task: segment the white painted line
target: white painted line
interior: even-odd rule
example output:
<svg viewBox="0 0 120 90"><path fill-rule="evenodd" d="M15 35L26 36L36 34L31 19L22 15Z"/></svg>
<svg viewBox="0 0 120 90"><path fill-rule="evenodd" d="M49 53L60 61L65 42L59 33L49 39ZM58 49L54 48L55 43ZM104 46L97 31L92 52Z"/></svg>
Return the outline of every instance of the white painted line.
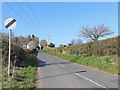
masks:
<svg viewBox="0 0 120 90"><path fill-rule="evenodd" d="M94 81L87 78L77 73L74 73L77 75L93 83L103 88L106 88L107 90L107 88L99 84Z"/></svg>
<svg viewBox="0 0 120 90"><path fill-rule="evenodd" d="M54 60L50 58L49 58L52 62Z"/></svg>
<svg viewBox="0 0 120 90"><path fill-rule="evenodd" d="M64 67L66 67L61 64L59 64L60 66Z"/></svg>
<svg viewBox="0 0 120 90"><path fill-rule="evenodd" d="M62 64L56 63L59 65L63 67L66 67L62 65ZM48 58L52 61L54 60L52 58Z"/></svg>
<svg viewBox="0 0 120 90"><path fill-rule="evenodd" d="M63 67L66 67L62 65L62 64L56 63L59 65ZM53 61L52 57L51 59L50 57L49 60Z"/></svg>

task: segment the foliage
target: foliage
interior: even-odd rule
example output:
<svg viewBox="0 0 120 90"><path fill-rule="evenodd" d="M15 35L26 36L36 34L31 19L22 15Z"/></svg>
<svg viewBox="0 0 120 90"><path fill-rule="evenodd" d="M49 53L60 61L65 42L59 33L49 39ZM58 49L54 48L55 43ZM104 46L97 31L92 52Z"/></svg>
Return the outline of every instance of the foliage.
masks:
<svg viewBox="0 0 120 90"><path fill-rule="evenodd" d="M71 46L73 44L69 43L68 46Z"/></svg>
<svg viewBox="0 0 120 90"><path fill-rule="evenodd" d="M29 34L26 38L26 42L28 42L32 41L32 39L30 35Z"/></svg>
<svg viewBox="0 0 120 90"><path fill-rule="evenodd" d="M57 50L57 52L62 53L64 51L66 51L66 47L58 47Z"/></svg>
<svg viewBox="0 0 120 90"><path fill-rule="evenodd" d="M62 53L64 50L65 52L67 47L63 47L51 48L45 47L44 49L49 52L56 53Z"/></svg>
<svg viewBox="0 0 120 90"><path fill-rule="evenodd" d="M2 84L3 88L35 88L36 87L35 83L36 84L35 80L36 82L36 75L37 77L36 72L36 67L32 67L30 66L26 68L24 68L16 67L16 74L14 78L11 78L11 80L8 80L7 71L6 69L3 69L3 86Z"/></svg>
<svg viewBox="0 0 120 90"><path fill-rule="evenodd" d="M55 44L51 43L47 46L51 47L55 47Z"/></svg>
<svg viewBox="0 0 120 90"><path fill-rule="evenodd" d="M18 37L14 37L12 38L12 42L20 44L21 43L25 43L33 41L36 43L37 46L39 42L39 40L36 36L32 35L32 38L29 34L27 37L20 36Z"/></svg>
<svg viewBox="0 0 120 90"><path fill-rule="evenodd" d="M12 43L11 48L11 63L15 60L17 60L16 63L18 66L19 64L23 59L23 58L27 57L25 55L25 51L20 47L19 46L19 45ZM2 55L3 65L2 63L3 67L6 67L8 64L8 60L9 46L8 48L9 45L8 40L4 39L2 41Z"/></svg>
<svg viewBox="0 0 120 90"><path fill-rule="evenodd" d="M47 41L45 40L41 40L40 44L41 46L42 47L47 46Z"/></svg>
<svg viewBox="0 0 120 90"><path fill-rule="evenodd" d="M23 59L22 63L21 61L19 65L22 65L18 67L16 65L15 69L15 73L13 78L11 75L9 79L8 77L7 68L3 68L3 73L2 77L3 75L2 86L4 88L35 88L36 86L37 72L37 51L33 51L32 53L31 51L31 55L29 51L28 54L29 56ZM12 74L12 69L11 72Z"/></svg>
<svg viewBox="0 0 120 90"><path fill-rule="evenodd" d="M84 57L79 56L75 55L68 55L55 53L49 52L45 50L43 50L45 53L55 56L59 57L63 59L68 60L75 63L81 64L87 66L88 66L99 69L105 71L110 72L108 73L118 74L118 57L114 56L102 56L100 57L98 56Z"/></svg>
<svg viewBox="0 0 120 90"><path fill-rule="evenodd" d="M118 53L118 37L114 37L116 38L112 38L104 40L97 41L92 43L92 42L87 43L79 45L74 45L69 47L69 49L71 53L72 54L76 54L79 50L79 55L82 56L98 56L113 55L117 55Z"/></svg>
<svg viewBox="0 0 120 90"><path fill-rule="evenodd" d="M8 39L8 35L3 33L2 34L3 38L2 39L2 54L3 76L3 88L35 88L36 86L37 70L36 71L37 63L37 52L36 50L32 51L24 50L21 46L20 48L20 44L18 42L18 38L16 38L15 42L14 39L16 37L12 37L11 52L11 72L12 76L11 76L8 78L7 68L8 64L8 55L9 47L8 49L9 44ZM15 67L15 73L13 72L14 70ZM14 74L14 77L11 77L13 76Z"/></svg>
<svg viewBox="0 0 120 90"><path fill-rule="evenodd" d="M70 55L68 54L73 55L77 55L85 57L90 56L102 56L117 55L118 57L118 50L120 46L118 43L118 38L120 38L120 35L119 37L109 38L110 39L101 40L93 42L90 42L78 45L71 45L67 47L63 47L53 48L56 50L52 50L53 52L56 51L56 53L63 53L61 52L66 51L67 54ZM47 51L49 51L48 49Z"/></svg>

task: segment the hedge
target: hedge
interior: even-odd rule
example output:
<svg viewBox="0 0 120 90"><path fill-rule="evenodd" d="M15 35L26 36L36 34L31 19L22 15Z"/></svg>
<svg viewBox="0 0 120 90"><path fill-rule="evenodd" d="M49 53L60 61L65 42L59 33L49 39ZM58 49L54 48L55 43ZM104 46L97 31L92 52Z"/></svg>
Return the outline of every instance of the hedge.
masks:
<svg viewBox="0 0 120 90"><path fill-rule="evenodd" d="M20 63L27 57L27 53L29 52L26 51L17 44L13 43L12 42L11 49L11 66L15 60L16 62L16 66L20 66ZM2 63L3 67L7 67L8 63L8 59L9 49L9 45L8 40L2 40Z"/></svg>
<svg viewBox="0 0 120 90"><path fill-rule="evenodd" d="M46 49L46 50L50 52L61 53L64 51L67 53L65 54L72 55L86 56L84 57L89 56L105 56L114 55L118 56L118 50L119 52L118 47L120 47L119 43L118 42L118 38L119 40L120 36L116 37L103 40L99 40L95 42L90 42L78 45L73 45L66 47L60 47L52 49L47 48L49 49L44 48Z"/></svg>

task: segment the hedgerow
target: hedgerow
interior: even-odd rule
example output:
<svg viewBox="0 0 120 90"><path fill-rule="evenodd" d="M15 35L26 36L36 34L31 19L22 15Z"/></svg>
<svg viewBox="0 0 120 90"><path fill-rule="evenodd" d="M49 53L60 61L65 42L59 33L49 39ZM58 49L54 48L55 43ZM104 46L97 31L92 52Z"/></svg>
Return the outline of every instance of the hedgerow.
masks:
<svg viewBox="0 0 120 90"><path fill-rule="evenodd" d="M73 45L66 47L60 47L52 49L48 49L50 48L46 49L46 48L44 49L50 52L55 52L56 50L56 53L62 53L64 51L67 53L65 54L72 55L77 55L86 57L91 56L105 56L114 55L118 56L119 50L118 50L120 46L118 42L118 40L120 37L120 36L116 37L103 40L101 40L94 42L90 42L78 45Z"/></svg>

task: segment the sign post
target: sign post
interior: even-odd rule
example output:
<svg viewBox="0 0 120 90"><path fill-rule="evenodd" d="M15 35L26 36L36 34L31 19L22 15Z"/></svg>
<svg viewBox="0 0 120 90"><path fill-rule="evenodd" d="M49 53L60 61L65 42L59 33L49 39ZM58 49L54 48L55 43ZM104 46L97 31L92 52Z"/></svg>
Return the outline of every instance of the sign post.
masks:
<svg viewBox="0 0 120 90"><path fill-rule="evenodd" d="M11 36L12 28L13 30L16 26L16 20L12 18L7 18L5 21L5 26L8 30L9 28L9 53L8 66L8 76L10 76L10 63L11 59L10 61L11 51Z"/></svg>
<svg viewBox="0 0 120 90"><path fill-rule="evenodd" d="M9 31L9 55L8 68L8 76L10 76L10 61L11 49L11 28Z"/></svg>

